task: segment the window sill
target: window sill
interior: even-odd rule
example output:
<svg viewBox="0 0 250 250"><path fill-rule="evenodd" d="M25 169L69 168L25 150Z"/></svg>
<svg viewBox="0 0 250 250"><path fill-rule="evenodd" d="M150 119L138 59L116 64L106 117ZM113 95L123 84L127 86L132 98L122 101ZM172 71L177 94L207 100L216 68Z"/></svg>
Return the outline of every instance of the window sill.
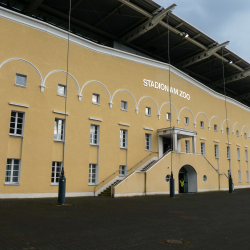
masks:
<svg viewBox="0 0 250 250"><path fill-rule="evenodd" d="M10 186L19 186L21 184L19 183L6 183L3 185Z"/></svg>
<svg viewBox="0 0 250 250"><path fill-rule="evenodd" d="M58 140L54 139L54 142L59 142L64 143L66 141L62 140Z"/></svg>
<svg viewBox="0 0 250 250"><path fill-rule="evenodd" d="M129 111L126 109L121 109L121 111Z"/></svg>
<svg viewBox="0 0 250 250"><path fill-rule="evenodd" d="M16 84L14 85L18 87L26 88L27 87L22 85Z"/></svg>
<svg viewBox="0 0 250 250"><path fill-rule="evenodd" d="M150 149L145 149L145 151L148 151L152 152L152 150Z"/></svg>
<svg viewBox="0 0 250 250"><path fill-rule="evenodd" d="M59 183L51 183L51 186L59 186Z"/></svg>
<svg viewBox="0 0 250 250"><path fill-rule="evenodd" d="M14 134L10 134L9 132L9 136L16 137L23 137L23 135Z"/></svg>
<svg viewBox="0 0 250 250"><path fill-rule="evenodd" d="M127 149L127 147L120 147L120 149Z"/></svg>
<svg viewBox="0 0 250 250"><path fill-rule="evenodd" d="M92 104L96 105L100 105L100 103L93 103L92 101Z"/></svg>
<svg viewBox="0 0 250 250"><path fill-rule="evenodd" d="M91 144L90 142L90 146L99 146L99 144Z"/></svg>
<svg viewBox="0 0 250 250"><path fill-rule="evenodd" d="M90 183L87 185L92 186L97 186L97 184L90 184Z"/></svg>
<svg viewBox="0 0 250 250"><path fill-rule="evenodd" d="M146 116L151 117L151 115L147 115L146 113Z"/></svg>
<svg viewBox="0 0 250 250"><path fill-rule="evenodd" d="M66 95L63 95L57 94L57 96L64 97L66 97Z"/></svg>

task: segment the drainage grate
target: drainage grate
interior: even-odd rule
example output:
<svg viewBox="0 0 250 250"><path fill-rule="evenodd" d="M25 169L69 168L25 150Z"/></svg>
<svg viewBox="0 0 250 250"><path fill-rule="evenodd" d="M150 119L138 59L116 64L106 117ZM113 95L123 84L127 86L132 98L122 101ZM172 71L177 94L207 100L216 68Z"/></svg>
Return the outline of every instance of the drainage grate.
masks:
<svg viewBox="0 0 250 250"><path fill-rule="evenodd" d="M166 245L176 246L185 245L189 244L189 242L185 240L181 239L163 239L161 242Z"/></svg>

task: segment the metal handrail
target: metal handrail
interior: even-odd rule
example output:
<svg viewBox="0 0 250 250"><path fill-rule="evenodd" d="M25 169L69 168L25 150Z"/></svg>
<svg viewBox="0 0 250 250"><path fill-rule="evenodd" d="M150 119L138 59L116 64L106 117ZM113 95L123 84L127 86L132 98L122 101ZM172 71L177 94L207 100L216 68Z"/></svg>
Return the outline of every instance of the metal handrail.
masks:
<svg viewBox="0 0 250 250"><path fill-rule="evenodd" d="M170 152L173 150L170 149L164 153L160 158L156 160L152 166L151 165L149 169L152 167L158 162L165 156ZM131 175L136 171L134 171L132 172L123 179L122 181L124 181ZM113 188L117 185L121 183L116 183L118 184L112 185L111 184L111 188L112 186L111 191L112 193L112 187ZM132 168L129 170L128 170L129 172ZM154 153L159 153L157 152L156 152Z"/></svg>
<svg viewBox="0 0 250 250"><path fill-rule="evenodd" d="M164 157L170 152L172 151L173 153L174 151L173 152L170 148L169 150L165 152L162 156L153 163L152 166L149 167L146 171L147 171L151 168L156 164Z"/></svg>
<svg viewBox="0 0 250 250"><path fill-rule="evenodd" d="M218 170L214 168L214 167L208 160L204 155L202 155L206 160L214 169L218 174Z"/></svg>
<svg viewBox="0 0 250 250"><path fill-rule="evenodd" d="M99 185L106 181L106 180L112 176L116 173L120 171L121 170L117 170L109 176L99 183L94 187L94 194L95 196L96 189ZM134 165L133 167L128 170L127 171L127 172L131 170L145 159L149 156L154 153L159 153L157 152L152 152L144 158L139 162Z"/></svg>

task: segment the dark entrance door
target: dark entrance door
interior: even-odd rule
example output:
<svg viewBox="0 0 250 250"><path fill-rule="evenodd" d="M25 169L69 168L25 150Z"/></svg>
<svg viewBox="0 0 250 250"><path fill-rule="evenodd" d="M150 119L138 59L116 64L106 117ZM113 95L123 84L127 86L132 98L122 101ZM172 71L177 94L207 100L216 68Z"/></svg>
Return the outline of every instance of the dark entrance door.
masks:
<svg viewBox="0 0 250 250"><path fill-rule="evenodd" d="M186 170L183 166L179 172L179 194L180 193L188 193L188 175ZM180 181L184 181L184 187L181 186L181 182Z"/></svg>
<svg viewBox="0 0 250 250"><path fill-rule="evenodd" d="M172 149L172 140L169 138L167 138L163 137L163 154L167 152L168 150Z"/></svg>

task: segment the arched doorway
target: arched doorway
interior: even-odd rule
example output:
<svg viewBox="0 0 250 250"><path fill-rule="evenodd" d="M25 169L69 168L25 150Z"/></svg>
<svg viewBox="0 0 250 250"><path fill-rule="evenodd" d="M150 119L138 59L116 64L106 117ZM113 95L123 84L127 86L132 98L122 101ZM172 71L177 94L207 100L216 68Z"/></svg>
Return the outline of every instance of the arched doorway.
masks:
<svg viewBox="0 0 250 250"><path fill-rule="evenodd" d="M197 191L197 174L195 170L192 166L188 165L186 165L182 167L179 172L179 193L196 193ZM184 180L184 187L182 187L180 181L183 180Z"/></svg>

